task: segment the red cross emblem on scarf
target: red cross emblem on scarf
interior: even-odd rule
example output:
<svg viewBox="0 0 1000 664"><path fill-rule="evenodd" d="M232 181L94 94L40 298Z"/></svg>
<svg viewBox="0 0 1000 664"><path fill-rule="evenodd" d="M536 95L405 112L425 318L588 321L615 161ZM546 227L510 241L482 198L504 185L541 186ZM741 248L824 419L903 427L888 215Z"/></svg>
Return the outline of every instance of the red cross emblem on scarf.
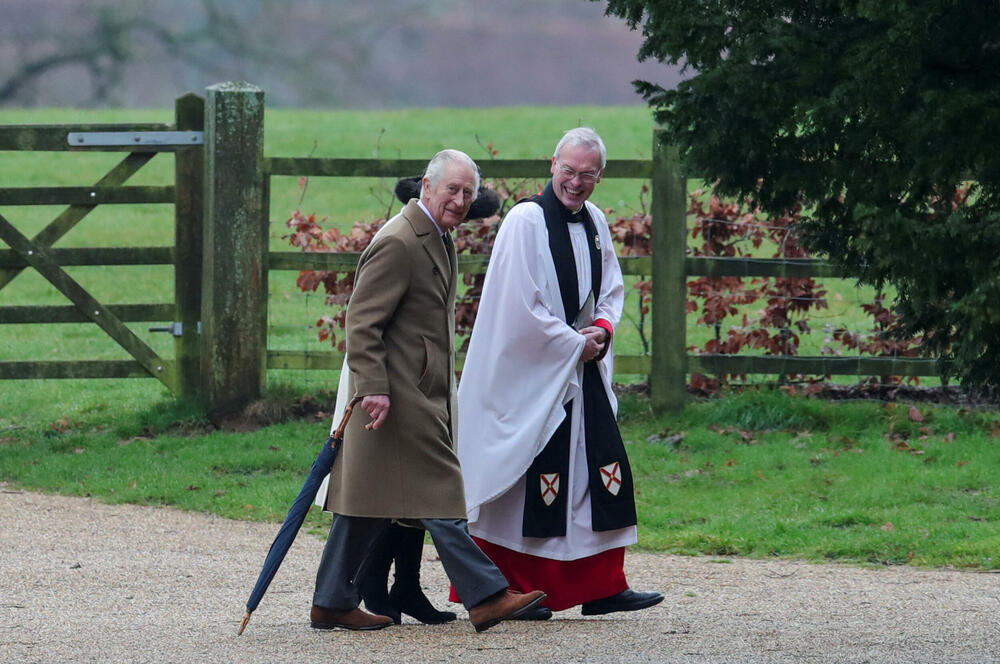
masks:
<svg viewBox="0 0 1000 664"><path fill-rule="evenodd" d="M612 495L617 496L622 485L622 479L619 461L600 467L602 479L606 488Z"/></svg>
<svg viewBox="0 0 1000 664"><path fill-rule="evenodd" d="M550 506L555 500L559 491L559 473L551 473L549 474L541 474L540 479L541 497L546 506Z"/></svg>

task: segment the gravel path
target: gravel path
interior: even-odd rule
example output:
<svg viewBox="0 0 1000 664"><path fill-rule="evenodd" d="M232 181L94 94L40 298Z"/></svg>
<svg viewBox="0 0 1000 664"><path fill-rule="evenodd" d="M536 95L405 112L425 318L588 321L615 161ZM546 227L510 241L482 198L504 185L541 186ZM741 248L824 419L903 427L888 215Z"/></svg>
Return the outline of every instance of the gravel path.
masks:
<svg viewBox="0 0 1000 664"><path fill-rule="evenodd" d="M459 622L443 626L422 626L404 617L404 625L370 633L312 630L307 621L314 575L323 542L301 534L243 636L235 636L245 602L277 527L159 508L103 504L92 500L21 492L0 486L0 662L20 663L97 662L293 662L297 664L343 662L790 662L999 662L1000 575L904 568L866 569L775 560L713 559L629 553L625 564L633 587L664 591L666 602L643 612L590 618L572 609L545 623L506 622L483 634L476 634L461 609ZM422 577L434 604L446 605L446 581L432 548L426 547Z"/></svg>

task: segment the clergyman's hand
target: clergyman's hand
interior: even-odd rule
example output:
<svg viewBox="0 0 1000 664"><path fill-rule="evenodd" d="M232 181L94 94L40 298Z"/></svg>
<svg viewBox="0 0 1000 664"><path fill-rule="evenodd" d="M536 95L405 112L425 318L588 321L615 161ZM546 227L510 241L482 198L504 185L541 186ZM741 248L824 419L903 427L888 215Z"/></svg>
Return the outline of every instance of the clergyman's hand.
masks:
<svg viewBox="0 0 1000 664"><path fill-rule="evenodd" d="M607 331L603 328L596 326L590 326L582 329L580 332L585 338L585 344L581 353L580 361L585 362L589 362L593 360L601 354L607 339Z"/></svg>
<svg viewBox="0 0 1000 664"><path fill-rule="evenodd" d="M368 395L363 398L361 402L362 408L368 413L372 420L370 423L365 426L365 430L377 430L383 423L388 415L390 407L390 400L388 395Z"/></svg>

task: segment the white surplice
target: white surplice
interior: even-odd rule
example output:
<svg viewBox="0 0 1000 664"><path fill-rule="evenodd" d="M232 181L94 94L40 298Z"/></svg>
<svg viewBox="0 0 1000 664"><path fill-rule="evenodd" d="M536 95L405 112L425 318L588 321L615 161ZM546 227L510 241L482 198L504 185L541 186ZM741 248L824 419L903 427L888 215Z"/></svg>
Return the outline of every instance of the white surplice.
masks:
<svg viewBox="0 0 1000 664"><path fill-rule="evenodd" d="M602 532L593 532L582 408L582 365L579 361L585 338L567 324L542 209L535 203L516 204L504 219L495 242L458 392L459 434L458 454L462 465L471 534L516 551L558 560L574 560L637 542L636 526ZM572 399L569 478L560 478L560 491L567 491L567 536L540 538L521 536L526 481L538 483L541 478L525 478L525 472L565 417L564 405ZM602 286L595 305L595 319L605 319L616 329L621 318L624 300L624 282L605 215L589 201L586 205L597 231L602 255ZM584 303L592 287L590 258L585 223L571 223L568 227L576 261L580 303ZM613 411L617 412L617 402L611 388L614 353L610 350L599 363L601 377Z"/></svg>

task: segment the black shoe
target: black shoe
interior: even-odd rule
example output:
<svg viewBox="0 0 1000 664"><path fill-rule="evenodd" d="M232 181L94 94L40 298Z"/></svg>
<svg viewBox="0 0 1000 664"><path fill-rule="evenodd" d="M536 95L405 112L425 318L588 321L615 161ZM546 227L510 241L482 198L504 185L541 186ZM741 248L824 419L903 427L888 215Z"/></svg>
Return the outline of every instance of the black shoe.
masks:
<svg viewBox="0 0 1000 664"><path fill-rule="evenodd" d="M367 610L375 614L390 617L396 625L401 623L401 613L394 607L394 603L390 598L386 588L387 578L382 574L368 572L358 585L359 593Z"/></svg>
<svg viewBox="0 0 1000 664"><path fill-rule="evenodd" d="M629 589L612 596L584 603L582 609L582 615L599 615L616 612L631 611L639 610L651 607L661 602L665 597L659 592L637 592Z"/></svg>
<svg viewBox="0 0 1000 664"><path fill-rule="evenodd" d="M541 606L536 606L521 613L514 618L515 620L534 621L540 621L549 620L553 615L552 610L547 607Z"/></svg>
<svg viewBox="0 0 1000 664"><path fill-rule="evenodd" d="M419 587L404 592L398 584L394 584L388 595L389 602L396 614L403 613L412 617L424 624L440 624L455 621L457 617L454 612L446 611L439 611L435 609Z"/></svg>
<svg viewBox="0 0 1000 664"><path fill-rule="evenodd" d="M434 608L421 589L420 582L420 572L424 543L424 530L393 524L388 530L388 547L394 557L395 571L394 583L388 595L391 608L398 614L404 613L425 624L441 624L456 620L456 614L448 611L439 611Z"/></svg>
<svg viewBox="0 0 1000 664"><path fill-rule="evenodd" d="M370 613L390 617L396 625L401 624L401 615L399 611L394 608L394 604L387 593L383 590L380 595L378 592L362 592L361 595L363 599L365 607Z"/></svg>

